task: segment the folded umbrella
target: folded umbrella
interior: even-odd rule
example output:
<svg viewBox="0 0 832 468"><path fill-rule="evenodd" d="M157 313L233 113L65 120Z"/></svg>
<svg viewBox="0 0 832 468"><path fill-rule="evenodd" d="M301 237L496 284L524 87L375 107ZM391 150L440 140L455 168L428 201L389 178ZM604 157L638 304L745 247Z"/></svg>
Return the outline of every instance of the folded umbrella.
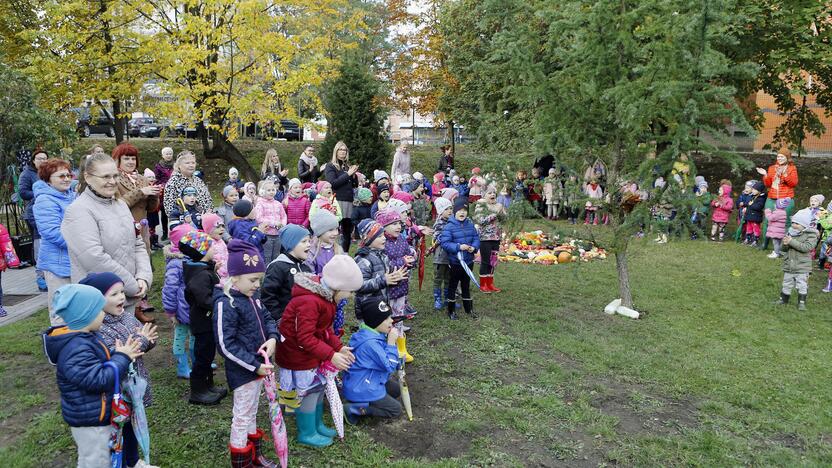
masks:
<svg viewBox="0 0 832 468"><path fill-rule="evenodd" d="M425 236L422 236L420 241L418 250L419 252L418 282L419 289L421 292L424 278L425 267L426 245Z"/></svg>
<svg viewBox="0 0 832 468"><path fill-rule="evenodd" d="M276 455L278 456L282 468L286 468L288 461L288 440L286 428L279 402L277 398L277 387L273 370L264 377L264 386L269 402L269 413L271 421L272 434L274 442ZM270 365L269 357L264 349L259 352L263 357L265 365Z"/></svg>
<svg viewBox="0 0 832 468"><path fill-rule="evenodd" d="M480 283L474 274L465 262L464 259L463 252L457 252L457 257L464 270L473 283L477 285L477 287L481 289Z"/></svg>
<svg viewBox="0 0 832 468"><path fill-rule="evenodd" d="M125 423L130 417L130 410L127 404L122 397L120 390L120 379L119 370L115 363L108 361L103 366L110 368L114 371L114 389L111 407L111 424L114 430L111 436L110 444L111 454L111 468L122 468L123 464L123 428Z"/></svg>
<svg viewBox="0 0 832 468"><path fill-rule="evenodd" d="M131 422L133 430L139 446L144 456L144 460L146 464L150 465L150 441L147 417L143 399L147 389L147 380L138 374L135 363L131 363L125 385L125 393L132 407Z"/></svg>
<svg viewBox="0 0 832 468"><path fill-rule="evenodd" d="M339 396L335 380L338 371L330 361L326 361L319 367L319 371L324 377L326 381L325 389L325 393L329 402L331 415L339 438L343 440L344 436L344 418L343 405Z"/></svg>
<svg viewBox="0 0 832 468"><path fill-rule="evenodd" d="M400 355L399 359L398 376L402 403L406 412L409 421L413 421L413 415L409 389L406 381L405 364L405 359L403 355Z"/></svg>

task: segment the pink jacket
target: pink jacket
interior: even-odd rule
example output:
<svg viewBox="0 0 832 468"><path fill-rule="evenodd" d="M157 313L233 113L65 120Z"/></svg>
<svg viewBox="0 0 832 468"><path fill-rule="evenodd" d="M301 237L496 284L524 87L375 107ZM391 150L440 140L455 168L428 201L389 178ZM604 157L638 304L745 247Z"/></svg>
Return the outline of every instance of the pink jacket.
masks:
<svg viewBox="0 0 832 468"><path fill-rule="evenodd" d="M287 195L284 200L287 218L289 224L294 224L309 227L309 215L311 204L309 198L305 195L296 198L291 195Z"/></svg>
<svg viewBox="0 0 832 468"><path fill-rule="evenodd" d="M733 199L729 196L719 197L715 198L711 203L712 208L713 206L712 221L715 223L727 223L733 208L734 203Z"/></svg>
<svg viewBox="0 0 832 468"><path fill-rule="evenodd" d="M768 221L768 225L766 233L766 236L775 239L781 239L785 236L787 214L785 210L779 209L771 210L766 208L765 215Z"/></svg>
<svg viewBox="0 0 832 468"><path fill-rule="evenodd" d="M228 252L226 243L221 239L217 240L214 240L212 247L214 253L213 258L217 266L217 273L220 279L220 284L223 285L228 276L227 266L228 258Z"/></svg>
<svg viewBox="0 0 832 468"><path fill-rule="evenodd" d="M282 203L272 198L265 197L261 197L258 201L254 208L255 216L258 224L264 223L268 226L265 231L265 235L277 235L278 229L287 224L287 216Z"/></svg>

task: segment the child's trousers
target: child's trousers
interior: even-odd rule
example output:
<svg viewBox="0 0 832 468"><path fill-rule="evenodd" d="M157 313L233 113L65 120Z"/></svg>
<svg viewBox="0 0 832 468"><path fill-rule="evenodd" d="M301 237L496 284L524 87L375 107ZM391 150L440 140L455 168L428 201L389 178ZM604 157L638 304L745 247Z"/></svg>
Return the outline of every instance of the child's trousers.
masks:
<svg viewBox="0 0 832 468"><path fill-rule="evenodd" d="M434 279L434 289L439 289L441 290L447 288L449 284L450 270L450 266L447 264L436 264Z"/></svg>
<svg viewBox="0 0 832 468"><path fill-rule="evenodd" d="M385 383L386 395L381 399L369 403L368 414L374 417L393 419L399 417L402 412L402 406L398 399L400 395L400 388L397 381L389 380Z"/></svg>
<svg viewBox="0 0 832 468"><path fill-rule="evenodd" d="M110 425L104 426L80 427L71 427L71 433L77 447L78 457L77 468L106 468L110 466L110 452L109 443L112 430Z"/></svg>
<svg viewBox="0 0 832 468"><path fill-rule="evenodd" d="M790 295L793 288L797 288L798 294L804 295L808 293L808 281L809 273L784 273L784 276L781 290L783 294Z"/></svg>
<svg viewBox="0 0 832 468"><path fill-rule="evenodd" d="M263 384L263 380L259 378L233 390L233 413L230 436L230 446L236 448L244 449L248 443L248 434L256 434L256 419L261 389Z"/></svg>
<svg viewBox="0 0 832 468"><path fill-rule="evenodd" d="M280 254L280 246L281 248L280 237L277 235L267 235L266 237L267 239L263 246L264 254L264 259L266 266L273 260L277 258Z"/></svg>
<svg viewBox="0 0 832 468"><path fill-rule="evenodd" d="M216 346L213 331L202 333L194 334L194 344L192 348L194 357L194 361L192 364L191 378L198 380L205 379L211 376L212 370L211 365L214 359L216 352Z"/></svg>
<svg viewBox="0 0 832 468"><path fill-rule="evenodd" d="M481 259L479 272L481 276L484 275L491 275L493 272L493 268L491 261L492 252L496 252L499 251L499 241L493 240L485 240L480 242L480 247Z"/></svg>
<svg viewBox="0 0 832 468"><path fill-rule="evenodd" d="M174 326L174 335L172 347L172 351L174 355L183 355L186 353L185 342L188 341L191 352L193 352L195 344L193 335L191 335L189 325L180 323Z"/></svg>

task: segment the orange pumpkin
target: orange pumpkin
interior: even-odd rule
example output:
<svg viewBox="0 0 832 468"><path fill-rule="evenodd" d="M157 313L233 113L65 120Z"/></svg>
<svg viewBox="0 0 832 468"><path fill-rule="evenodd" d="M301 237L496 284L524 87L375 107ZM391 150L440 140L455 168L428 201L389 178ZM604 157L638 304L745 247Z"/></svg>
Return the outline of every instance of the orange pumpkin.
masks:
<svg viewBox="0 0 832 468"><path fill-rule="evenodd" d="M558 263L568 263L572 261L572 255L568 252L560 252L557 257Z"/></svg>

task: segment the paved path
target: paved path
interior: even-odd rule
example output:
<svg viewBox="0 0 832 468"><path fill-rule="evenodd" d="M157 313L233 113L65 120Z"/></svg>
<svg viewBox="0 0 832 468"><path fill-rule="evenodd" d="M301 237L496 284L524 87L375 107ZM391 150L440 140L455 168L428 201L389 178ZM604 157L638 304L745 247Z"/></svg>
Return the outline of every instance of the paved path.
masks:
<svg viewBox="0 0 832 468"><path fill-rule="evenodd" d="M8 269L2 273L2 287L4 295L32 295L32 297L16 304L11 306L5 306L8 316L0 318L0 326L4 326L30 316L40 310L46 308L47 300L47 294L39 292L36 284L35 269L32 267L21 269ZM49 325L45 322L44 327Z"/></svg>

